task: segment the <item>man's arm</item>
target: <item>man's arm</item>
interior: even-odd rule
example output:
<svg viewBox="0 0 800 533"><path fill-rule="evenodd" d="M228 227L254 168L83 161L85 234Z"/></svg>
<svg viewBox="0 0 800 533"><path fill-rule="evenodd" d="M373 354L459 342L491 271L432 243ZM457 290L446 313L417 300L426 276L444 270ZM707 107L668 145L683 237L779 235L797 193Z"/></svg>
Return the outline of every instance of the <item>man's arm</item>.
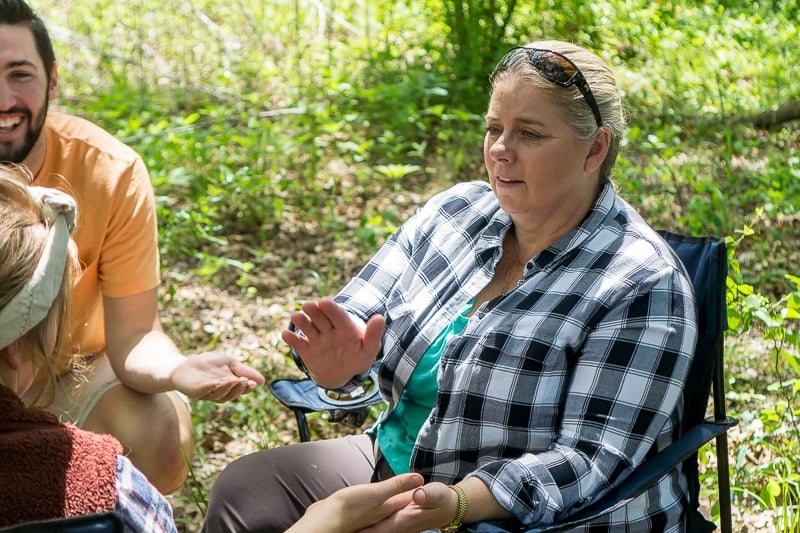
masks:
<svg viewBox="0 0 800 533"><path fill-rule="evenodd" d="M218 401L229 401L265 382L264 377L232 356L217 352L199 354L188 358L182 354L161 328L158 312L157 290L153 289L135 295L119 298L104 297L106 345L110 362L121 382L130 388L145 393L156 393L174 390L179 390L191 398Z"/></svg>
<svg viewBox="0 0 800 533"><path fill-rule="evenodd" d="M131 388L144 393L157 393L174 389L171 378L172 373L186 359L167 335L161 329L158 313L157 290L153 289L131 296L119 298L104 297L105 330L107 351L112 367L122 382Z"/></svg>

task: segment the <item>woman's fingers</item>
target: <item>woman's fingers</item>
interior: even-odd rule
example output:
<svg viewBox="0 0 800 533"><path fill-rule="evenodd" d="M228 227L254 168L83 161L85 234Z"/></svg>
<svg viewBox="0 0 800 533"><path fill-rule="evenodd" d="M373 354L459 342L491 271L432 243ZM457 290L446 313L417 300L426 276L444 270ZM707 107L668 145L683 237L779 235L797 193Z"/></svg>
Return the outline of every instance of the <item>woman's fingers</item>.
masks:
<svg viewBox="0 0 800 533"><path fill-rule="evenodd" d="M381 348L386 321L385 317L381 315L373 315L367 322L363 340L363 348L364 352L374 357L378 354Z"/></svg>
<svg viewBox="0 0 800 533"><path fill-rule="evenodd" d="M344 331L349 329L356 330L360 329L354 321L349 313L340 305L329 298L323 298L317 302L317 308L324 316L331 328Z"/></svg>
<svg viewBox="0 0 800 533"><path fill-rule="evenodd" d="M317 302L306 302L300 307L307 317L310 324L320 333L330 332L335 327L328 315L326 310L321 307L322 300Z"/></svg>

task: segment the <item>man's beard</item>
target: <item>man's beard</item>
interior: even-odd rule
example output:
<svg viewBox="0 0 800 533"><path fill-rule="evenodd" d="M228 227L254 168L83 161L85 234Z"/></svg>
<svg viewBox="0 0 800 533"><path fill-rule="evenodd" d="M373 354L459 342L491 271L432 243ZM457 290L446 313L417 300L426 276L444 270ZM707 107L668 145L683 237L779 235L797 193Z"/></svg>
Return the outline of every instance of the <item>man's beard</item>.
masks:
<svg viewBox="0 0 800 533"><path fill-rule="evenodd" d="M22 162L28 156L41 135L48 111L49 104L49 100L46 98L44 104L39 113L33 116L29 109L13 108L6 113L19 113L25 116L29 126L28 130L24 136L22 144L15 147L14 141L8 142L0 142L0 161L18 164Z"/></svg>

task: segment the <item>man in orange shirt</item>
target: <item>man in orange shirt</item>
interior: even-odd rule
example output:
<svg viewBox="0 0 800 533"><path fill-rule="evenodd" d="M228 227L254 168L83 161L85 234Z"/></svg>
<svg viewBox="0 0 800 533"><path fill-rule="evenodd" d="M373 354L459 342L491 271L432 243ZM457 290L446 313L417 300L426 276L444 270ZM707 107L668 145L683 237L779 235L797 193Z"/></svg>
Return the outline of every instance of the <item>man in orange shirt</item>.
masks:
<svg viewBox="0 0 800 533"><path fill-rule="evenodd" d="M55 405L49 408L65 420L92 431L113 434L129 452L130 459L162 493L177 490L187 475L187 461L192 455L191 418L186 398L226 402L264 383L264 376L228 355L214 352L185 357L161 328L158 312L157 289L160 279L154 194L144 162L134 151L97 126L77 117L48 110L49 102L57 96L57 68L51 43L43 22L23 0L0 0L0 160L27 166L36 185L63 189L77 199L80 216L73 238L78 246L81 273L75 285L72 327L73 351L83 356L86 366L79 376L71 372L61 376Z"/></svg>

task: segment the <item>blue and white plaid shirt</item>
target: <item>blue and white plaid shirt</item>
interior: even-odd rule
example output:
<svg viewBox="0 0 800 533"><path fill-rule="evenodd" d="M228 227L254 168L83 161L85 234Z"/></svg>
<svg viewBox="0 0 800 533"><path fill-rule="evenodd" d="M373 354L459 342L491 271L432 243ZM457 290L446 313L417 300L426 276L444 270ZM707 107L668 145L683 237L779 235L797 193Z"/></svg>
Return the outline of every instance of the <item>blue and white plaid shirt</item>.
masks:
<svg viewBox="0 0 800 533"><path fill-rule="evenodd" d="M622 480L645 456L673 441L681 396L696 341L695 303L691 283L670 246L607 184L582 224L530 260L516 288L478 307L461 334L450 340L442 354L437 402L416 440L410 467L432 481L453 483L472 475L483 480L500 504L526 525L548 522L574 512ZM393 235L334 299L363 320L377 313L387 317L379 374L380 389L392 410L417 363L435 337L492 278L502 252L502 241L512 222L509 215L501 210L488 183L461 183L431 199ZM686 478L678 469L603 524L631 531L678 530L687 506Z"/></svg>
<svg viewBox="0 0 800 533"><path fill-rule="evenodd" d="M124 528L127 533L178 533L173 517L172 508L166 499L146 478L125 456L117 456L116 474L117 510L122 517Z"/></svg>

